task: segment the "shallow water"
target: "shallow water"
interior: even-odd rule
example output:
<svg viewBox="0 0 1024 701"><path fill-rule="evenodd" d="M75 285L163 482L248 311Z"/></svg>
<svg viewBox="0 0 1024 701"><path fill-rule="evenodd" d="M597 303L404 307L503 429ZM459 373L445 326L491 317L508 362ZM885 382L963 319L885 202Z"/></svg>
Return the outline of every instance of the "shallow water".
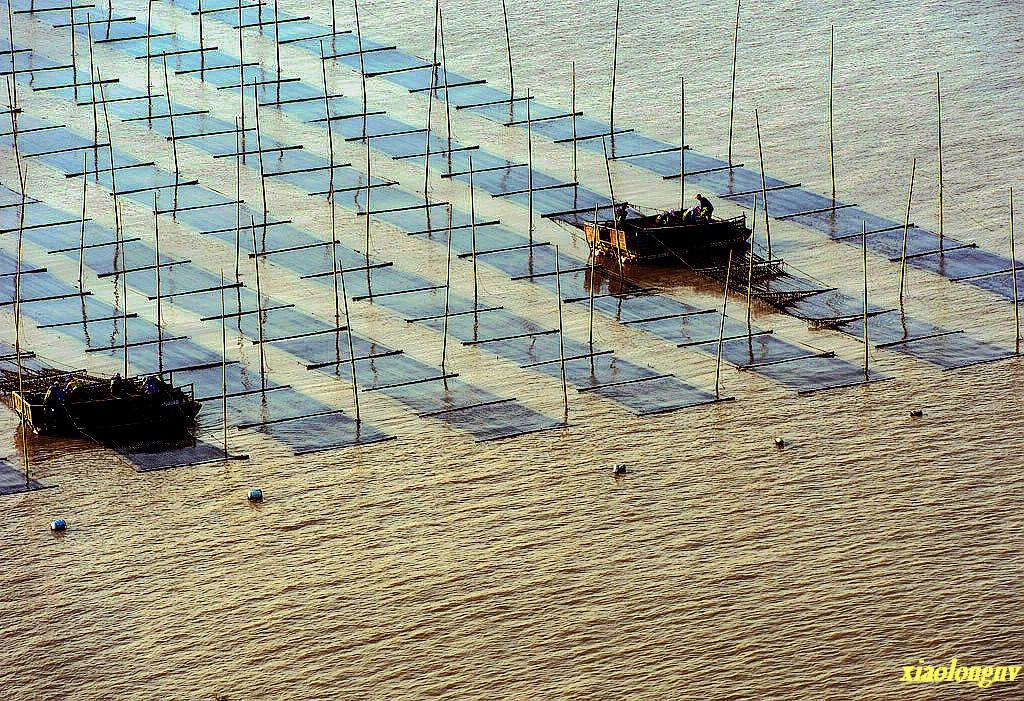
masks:
<svg viewBox="0 0 1024 701"><path fill-rule="evenodd" d="M0 682L10 698L638 697L645 698L1020 698L1022 681L992 685L900 683L903 665L1021 664L1021 456L1014 442L1024 422L1018 399L1024 368L1016 359L949 372L878 349L871 365L892 381L799 397L762 377L724 367L721 387L734 401L640 419L600 397L569 391L569 427L488 444L373 393L360 395L363 417L398 437L391 442L300 457L257 433L231 430L231 448L251 459L138 475L110 453L76 442L36 439L30 445L35 476L60 488L1 498ZM895 219L904 215L911 160L917 158L912 220L935 230L938 210L934 72L942 74L944 231L1007 255L1008 188L1020 180L1022 8L1018 3L784 3L742 7L733 158L757 166L753 111L758 108L767 172L821 193L831 192L826 118L828 25L836 24L835 133L838 196ZM615 123L678 144L678 78L686 74L686 138L698 152L727 154L733 4L716 2L693 9L662 2L622 8ZM568 104L569 61L576 60L578 107L606 120L615 5L530 3L509 7L517 93L529 88L548 104ZM1012 304L993 295L909 268L906 307L910 315L1012 348ZM507 86L502 16L492 3L462 2L446 11L451 69ZM453 342L448 360L464 380L553 416L562 416L559 381ZM598 317L594 341L626 358L713 388L715 360ZM771 223L791 264L853 295L860 289L860 253L791 222ZM422 56L432 53L431 5L381 1L360 8L363 31ZM359 302L351 305L357 330L433 365L440 361L440 336L381 307ZM374 252L429 279L444 280L444 247L381 225L374 229ZM481 290L544 328L556 320L551 292L481 267ZM268 352L272 376L352 413L347 379L306 372L294 357ZM859 363L861 345L755 305L753 323ZM456 139L522 162L527 157L524 134L460 112L454 119ZM616 162L611 168L617 197L668 207L678 200L678 184ZM221 245L167 222L160 244L212 271L233 265L234 252ZM269 264L264 284L320 319L334 314L329 293ZM324 203L276 183L268 191L271 211L287 211L308 230L327 237ZM720 288L659 268L634 276L694 305L720 305ZM57 172L30 164L29 192L74 212L81 192ZM27 112L91 132L91 114L43 93L22 93ZM369 100L409 123L424 121L425 99L371 80ZM184 148L184 172L229 195L233 190L234 165ZM191 78L173 83L175 99L232 118L235 101ZM261 126L279 138L325 154L323 131L274 114ZM121 148L169 167L169 147L144 127L122 125ZM56 362L80 366L83 355L50 331L28 328L27 344ZM19 16L18 39L58 58L69 35ZM220 330L169 304L167 324L218 350ZM899 265L871 255L871 299L895 301ZM537 141L533 153L538 169L567 179L570 148ZM422 189L422 172L407 163L375 157L374 174ZM526 228L525 209L478 195L477 205L508 225ZM108 46L95 52L100 65L138 87L141 73ZM282 50L285 69L317 85L319 63L299 50ZM17 466L21 450L13 414L2 412L0 456ZM581 182L594 190L608 189L601 158L580 152ZM179 9L155 7L153 18L189 37L196 31ZM28 257L73 280L78 268L29 245ZM587 340L586 309L565 305L567 334ZM339 231L347 246L360 247L362 219L342 213ZM453 262L453 291L472 295L470 263ZM434 178L433 192L467 207L467 189ZM537 234L582 254L566 232L545 221ZM330 10L284 1L281 10L330 22ZM330 78L347 95L359 94L356 73L338 68ZM128 224L150 234L151 214L130 204ZM90 215L110 224L109 201L96 190ZM211 40L230 50L232 32L210 21ZM273 63L272 42L254 40L245 48ZM2 180L15 183L10 149L3 150ZM362 148L346 143L339 158L360 164ZM245 491L258 485L267 497L261 505L246 504ZM71 530L53 537L46 523L66 518ZM242 183L255 203L259 186L250 169ZM122 12L145 17L145 3L124 2ZM251 372L256 367L253 346L238 344ZM6 307L0 314L5 340L13 322ZM730 297L730 310L742 319L744 300ZM339 22L350 25L351 8L338 6ZM615 462L629 465L627 476L611 477Z"/></svg>

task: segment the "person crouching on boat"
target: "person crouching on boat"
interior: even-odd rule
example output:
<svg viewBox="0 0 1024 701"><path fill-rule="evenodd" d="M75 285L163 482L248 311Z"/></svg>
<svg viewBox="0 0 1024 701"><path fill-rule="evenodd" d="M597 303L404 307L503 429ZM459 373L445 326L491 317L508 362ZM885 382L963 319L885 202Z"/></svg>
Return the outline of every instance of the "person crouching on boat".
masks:
<svg viewBox="0 0 1024 701"><path fill-rule="evenodd" d="M699 193L694 196L698 203L685 212L683 216L683 224L694 224L710 222L714 208L711 202L701 194Z"/></svg>
<svg viewBox="0 0 1024 701"><path fill-rule="evenodd" d="M622 224L626 219L628 215L628 205L625 203L621 203L615 207L615 218L616 224Z"/></svg>

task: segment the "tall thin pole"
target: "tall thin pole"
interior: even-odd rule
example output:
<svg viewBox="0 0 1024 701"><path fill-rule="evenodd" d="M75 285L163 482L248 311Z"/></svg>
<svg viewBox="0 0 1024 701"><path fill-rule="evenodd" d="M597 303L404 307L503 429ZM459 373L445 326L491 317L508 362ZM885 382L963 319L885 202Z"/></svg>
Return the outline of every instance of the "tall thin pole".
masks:
<svg viewBox="0 0 1024 701"><path fill-rule="evenodd" d="M1013 209L1012 188L1011 186L1009 198L1010 218L1010 226L1009 230L1010 240L1011 264L1011 272L1013 299L1015 323L1015 336L1016 350L1019 354L1020 340L1020 327L1016 269L1013 230Z"/></svg>
<svg viewBox="0 0 1024 701"><path fill-rule="evenodd" d="M730 247L728 256L726 281L723 296L723 307L716 364L715 387L715 397L717 401L720 397L719 389L720 385L720 372L726 315L729 281L731 270L732 250Z"/></svg>
<svg viewBox="0 0 1024 701"><path fill-rule="evenodd" d="M146 46L146 93L148 121L149 128L152 128L153 107L152 90L151 61L152 8L153 0L148 0L147 5ZM202 9L200 0L200 21L202 21ZM74 12L73 9L69 13L73 18ZM77 91L76 93L76 102L77 100Z"/></svg>
<svg viewBox="0 0 1024 701"><path fill-rule="evenodd" d="M563 403L565 419L567 422L568 416L568 411L567 388L565 368L564 346L563 335L562 302L560 282L559 255L559 249L557 243L555 246L555 267L556 291L558 318L560 363L561 378L563 393Z"/></svg>
<svg viewBox="0 0 1024 701"><path fill-rule="evenodd" d="M746 300L746 318L748 329L748 342L752 334L751 318L752 288L752 279L753 259L754 255L753 248L753 233L756 227L756 205L752 212L751 237L751 244L748 253L748 276Z"/></svg>
<svg viewBox="0 0 1024 701"><path fill-rule="evenodd" d="M18 393L24 399L23 378L20 345L20 323L22 254L26 199L26 183L21 164L20 148L18 142L17 111L17 101L15 75L8 76L7 84L11 111L11 121L21 196L21 203L19 209L18 243L17 250L17 266L15 276L15 351L18 375ZM30 469L26 425L22 422L22 446L25 469L26 490L30 487ZM17 55L12 53L12 72Z"/></svg>
<svg viewBox="0 0 1024 701"><path fill-rule="evenodd" d="M119 224L115 229L118 242L119 257L121 266L121 275L122 309L123 313L122 322L123 350L123 376L128 378L129 372L128 318L127 299L127 270L124 251L124 239L122 227ZM120 219L117 207L115 205L115 222Z"/></svg>
<svg viewBox="0 0 1024 701"><path fill-rule="evenodd" d="M590 353L593 354L593 329L594 307L594 289L596 273L597 242L599 238L598 221L598 206L595 204L594 213L594 241L591 247L591 271L589 290L589 321L588 325ZM593 362L592 356L590 361Z"/></svg>
<svg viewBox="0 0 1024 701"><path fill-rule="evenodd" d="M610 172L610 161L608 157L607 141L606 138L602 137L602 143L605 160L606 172L609 189L610 197L613 207L613 219L614 217L614 204L616 199L614 193L612 178Z"/></svg>
<svg viewBox="0 0 1024 701"><path fill-rule="evenodd" d="M442 375L445 374L447 339L448 316L449 312L450 284L451 247L452 231L452 208L450 204L448 206L448 229L447 256L446 275L444 291L444 308L442 338L442 348L441 365Z"/></svg>
<svg viewBox="0 0 1024 701"><path fill-rule="evenodd" d="M69 10L69 18L71 26L71 50L72 72L74 87L74 99L77 104L78 98L78 78L76 62L76 25L74 8ZM15 66L15 59L12 53L12 75L14 74ZM148 55L150 52L147 45L147 65L149 60ZM12 41L12 49L14 48Z"/></svg>
<svg viewBox="0 0 1024 701"><path fill-rule="evenodd" d="M572 183L578 183L577 139L576 120L576 90L575 61L571 62L571 101L570 106L572 137Z"/></svg>
<svg viewBox="0 0 1024 701"><path fill-rule="evenodd" d="M236 168L236 180L235 185L236 203L235 207L236 211L236 245L235 268L235 282L240 283L240 232L241 228L240 223L241 211L240 178L242 143L242 138L239 125L239 118L234 118L235 130L235 142L236 154L235 158Z"/></svg>
<svg viewBox="0 0 1024 701"><path fill-rule="evenodd" d="M735 25L734 34L734 47L732 67L730 107L729 132L728 147L728 162L731 167L732 164L733 125L734 117L735 93L738 44L738 36L740 12L740 0L737 0Z"/></svg>
<svg viewBox="0 0 1024 701"><path fill-rule="evenodd" d="M256 81L254 76L253 86L253 94L255 118L255 126L257 134L257 149L260 180L260 186L262 202L263 236L262 244L260 249L254 249L254 254L258 254L265 248L268 214L267 196L265 182L265 173L263 161L262 136L261 138L259 104Z"/></svg>
<svg viewBox="0 0 1024 701"><path fill-rule="evenodd" d="M357 384L354 352L351 323L349 311L344 273L343 263L335 257L336 277L340 277L341 285L341 297L344 306L345 322L347 329L347 335L350 357L350 373L354 405L356 423L360 422L360 414ZM334 202L332 198L332 214L333 212Z"/></svg>
<svg viewBox="0 0 1024 701"><path fill-rule="evenodd" d="M903 299L905 268L909 229L911 204L914 179L914 175L916 170L916 158L913 159L912 171L908 196L907 212L905 221L900 268L899 287L899 305L902 312L903 307Z"/></svg>
<svg viewBox="0 0 1024 701"><path fill-rule="evenodd" d="M323 41L321 39L320 43L322 75L324 95L325 118L327 129L327 136L330 158L329 189L328 197L329 201L334 199L334 156L333 135L330 110L326 72L326 61ZM333 0L332 1L332 11L333 9Z"/></svg>
<svg viewBox="0 0 1024 701"><path fill-rule="evenodd" d="M158 344L158 364L159 374L162 380L163 374L162 335L162 310L160 252L159 225L159 220L157 210L157 195L154 191L153 198L153 204L156 268L155 267L156 279L156 296L157 318Z"/></svg>
<svg viewBox="0 0 1024 701"><path fill-rule="evenodd" d="M452 169L452 135L450 102L447 76L446 47L444 39L444 34L443 15L439 15L439 33L441 46L442 62L442 72L446 118L447 146L447 158L448 172L451 173ZM425 157L429 161L429 153Z"/></svg>
<svg viewBox="0 0 1024 701"><path fill-rule="evenodd" d="M680 210L685 210L685 133L684 129L685 125L685 90L684 77L681 76L680 81L681 93L680 106L680 155Z"/></svg>
<svg viewBox="0 0 1024 701"><path fill-rule="evenodd" d="M177 141L175 137L174 121L169 84L166 57L166 53L163 57L164 79L167 105L168 109L168 120L170 125L169 129L173 156L175 177L174 192L174 209L177 209L178 197L178 185L180 178L177 145Z"/></svg>
<svg viewBox="0 0 1024 701"><path fill-rule="evenodd" d="M939 245L940 253L943 249L943 188L942 165L941 113L941 103L939 74L937 71L936 76L937 123L938 149L938 223Z"/></svg>
<svg viewBox="0 0 1024 701"><path fill-rule="evenodd" d="M833 208L835 207L836 197L835 170L834 144L833 133L833 88L834 66L834 25L832 25L830 31L829 83L828 108L828 123L831 175Z"/></svg>
<svg viewBox="0 0 1024 701"><path fill-rule="evenodd" d="M280 102L281 80L281 66L280 47L279 28L280 20L278 8L278 0L274 0L275 22L274 20L275 38L275 58L277 79L276 86L276 99ZM328 121L328 127L330 126Z"/></svg>
<svg viewBox="0 0 1024 701"><path fill-rule="evenodd" d="M431 88L427 94L427 116L425 137L424 172L424 188L423 186L425 201L428 197L429 189L429 164L430 142L432 123L432 112L434 79L432 74L431 81ZM427 211L427 218L429 223L429 208Z"/></svg>
<svg viewBox="0 0 1024 701"><path fill-rule="evenodd" d="M609 128L609 132L614 132L614 105L616 77L618 36L620 9L620 0L617 0L615 22L613 46L613 61L611 75L610 111ZM614 148L614 136L613 139L613 150Z"/></svg>
<svg viewBox="0 0 1024 701"><path fill-rule="evenodd" d="M224 272L221 268L221 281L220 292L222 312L221 318L222 354L222 361L221 365L222 375L222 417L223 439L223 448L225 457L228 457L228 436L227 413L227 405L226 401L227 397L226 350L226 310L224 286Z"/></svg>
<svg viewBox="0 0 1024 701"><path fill-rule="evenodd" d="M472 155L469 155L470 185L471 221L471 245L473 269L474 301L474 311L478 306L478 278L476 248L476 237L474 181Z"/></svg>
<svg viewBox="0 0 1024 701"><path fill-rule="evenodd" d="M82 201L82 210L80 234L79 263L79 274L78 279L80 291L84 291L84 259L86 207L88 151L83 151L83 178Z"/></svg>
<svg viewBox="0 0 1024 701"><path fill-rule="evenodd" d="M358 0L353 0L356 26L360 66L360 75L361 81L363 113L362 122L362 131L364 138L366 135L366 123L367 101L366 78L363 49L358 8Z"/></svg>
<svg viewBox="0 0 1024 701"><path fill-rule="evenodd" d="M528 88L526 93L527 101L527 120L528 152L528 199L529 221L528 229L529 237L529 243L533 244L533 232L534 228L533 211L533 169L532 146L532 123L530 99L530 91Z"/></svg>
<svg viewBox="0 0 1024 701"><path fill-rule="evenodd" d="M245 63L243 49L243 32L242 27L243 23L242 14L243 5L242 0L238 0L238 44L239 66L239 86L241 141L241 149L237 149L241 154L241 162L245 165L245 107L244 100L245 90L244 69Z"/></svg>
<svg viewBox="0 0 1024 701"><path fill-rule="evenodd" d="M502 5L506 38L506 43L509 73L509 85L510 99L514 98L515 94L514 85L513 70L509 27L506 0L502 0Z"/></svg>
<svg viewBox="0 0 1024 701"><path fill-rule="evenodd" d="M202 0L198 0L198 9L199 13L198 18L198 27L200 51L200 80L204 82L205 62L205 52L204 37ZM240 0L238 4L242 4ZM153 2L150 0L150 4Z"/></svg>
<svg viewBox="0 0 1024 701"><path fill-rule="evenodd" d="M99 138L98 115L96 93L96 73L94 59L93 45L91 33L91 22L89 13L87 13L87 33L89 41L89 57L91 102L94 130L93 148L94 158L94 169L95 181L99 183L99 148L98 144Z"/></svg>
<svg viewBox="0 0 1024 701"><path fill-rule="evenodd" d="M262 390L266 391L265 366L265 359L263 343L264 339L263 332L263 319L262 300L259 259L257 244L256 233L255 219L251 216L251 226L254 256L255 275L257 291L257 311L259 352L258 356L260 369L261 383Z"/></svg>
<svg viewBox="0 0 1024 701"><path fill-rule="evenodd" d="M372 303L371 277L369 256L370 246L371 218L370 212L371 210L371 175L370 144L369 139L365 139L366 175L366 205L365 228L365 238L364 249L367 283L367 293Z"/></svg>
<svg viewBox="0 0 1024 701"><path fill-rule="evenodd" d="M762 197L763 209L765 217L766 239L769 266L771 265L772 257L770 231L770 219L768 210L766 181L759 125L758 111L755 108L755 117L760 163L762 186Z"/></svg>
<svg viewBox="0 0 1024 701"><path fill-rule="evenodd" d="M867 259L866 236L866 220L862 220L862 247L863 269L863 318L864 340L864 368L865 378L868 379L869 365L868 319L868 276Z"/></svg>

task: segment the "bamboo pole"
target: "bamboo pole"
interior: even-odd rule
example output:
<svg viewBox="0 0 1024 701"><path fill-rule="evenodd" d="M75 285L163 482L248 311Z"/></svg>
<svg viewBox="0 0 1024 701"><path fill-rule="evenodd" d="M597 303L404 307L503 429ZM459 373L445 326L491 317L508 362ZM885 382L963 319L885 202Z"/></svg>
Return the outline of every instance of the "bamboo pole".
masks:
<svg viewBox="0 0 1024 701"><path fill-rule="evenodd" d="M320 46L322 75L324 94L325 120L327 128L327 136L330 158L329 188L328 199L334 200L334 155L333 134L331 122L330 106L328 96L328 87L326 73L326 61L323 41L321 39ZM333 10L333 0L332 1L332 12Z"/></svg>
<svg viewBox="0 0 1024 701"><path fill-rule="evenodd" d="M534 220L533 215L533 168L532 145L532 123L530 99L530 91L528 88L526 94L527 98L526 103L527 110L528 162L528 214L529 216L528 223L529 244L533 243Z"/></svg>
<svg viewBox="0 0 1024 701"><path fill-rule="evenodd" d="M760 134L759 123L758 110L755 108L755 117L760 163L762 186L762 201L765 218L766 240L769 266L771 265L772 257L772 251L770 233L770 220L767 202L767 193L766 180L764 168L763 153Z"/></svg>
<svg viewBox="0 0 1024 701"><path fill-rule="evenodd" d="M737 0L735 25L734 34L734 48L732 66L730 105L729 129L728 148L728 162L731 167L732 164L733 125L734 119L735 91L738 45L738 36L740 12L740 0Z"/></svg>
<svg viewBox="0 0 1024 701"><path fill-rule="evenodd" d="M473 269L474 301L474 310L478 309L478 276L476 250L475 198L474 189L473 162L472 155L469 155L471 220L471 245Z"/></svg>
<svg viewBox="0 0 1024 701"><path fill-rule="evenodd" d="M129 375L129 354L128 331L127 284L127 267L124 252L124 240L122 227L118 224L116 231L121 268L120 281L121 279L122 307L123 314L122 323L123 349L123 375L126 379ZM115 222L119 219L117 208L115 206Z"/></svg>
<svg viewBox="0 0 1024 701"><path fill-rule="evenodd" d="M258 250L254 248L254 255L265 249L266 234L268 217L268 208L263 159L262 140L260 128L260 123L259 102L255 78L254 76L253 86L253 94L255 118L255 124L257 135L257 149L262 205L263 231L263 239L261 248Z"/></svg>
<svg viewBox="0 0 1024 701"><path fill-rule="evenodd" d="M74 85L74 99L77 104L78 100L78 78L76 62L76 25L74 7L69 12L69 19L71 26L71 51L72 73ZM16 67L15 64L16 59L14 54L12 54L11 64L13 76ZM150 53L147 43L147 55ZM10 45L14 48L13 41Z"/></svg>
<svg viewBox="0 0 1024 701"><path fill-rule="evenodd" d="M245 120L244 87L245 83L244 76L244 69L245 63L243 50L242 9L243 5L242 0L238 0L238 43L239 65L239 87L241 138L241 149L236 149L241 155L241 160L242 164L246 164L245 151Z"/></svg>
<svg viewBox="0 0 1024 701"><path fill-rule="evenodd" d="M451 114L448 82L447 78L446 45L444 39L443 15L439 14L439 31L442 59L442 72L444 95L446 119L447 145L447 157L448 173L452 173L452 137ZM424 157L429 160L429 153Z"/></svg>
<svg viewBox="0 0 1024 701"><path fill-rule="evenodd" d="M610 115L609 124L609 132L614 132L614 119L615 91L617 60L617 52L620 8L620 0L616 1L616 10L613 45L613 61L611 75ZM614 136L613 138L613 151L614 149Z"/></svg>
<svg viewBox="0 0 1024 701"><path fill-rule="evenodd" d="M200 80L204 82L205 60L205 54L204 33L202 0L198 0L198 28L200 51ZM239 4L241 4L241 0L239 0Z"/></svg>
<svg viewBox="0 0 1024 701"><path fill-rule="evenodd" d="M225 459L228 455L227 399L226 358L226 310L224 286L224 273L222 267L221 272L221 281L220 292L222 312L221 318L222 354L222 361L221 365L222 375L222 417L223 439L223 447Z"/></svg>
<svg viewBox="0 0 1024 701"><path fill-rule="evenodd" d="M514 104L513 100L515 95L514 86L513 69L508 18L506 0L502 0L502 5L504 20L507 53L509 72L510 110L513 109Z"/></svg>
<svg viewBox="0 0 1024 701"><path fill-rule="evenodd" d="M362 128L363 136L366 136L367 93L366 86L366 75L364 61L363 46L361 36L361 28L358 9L358 0L353 0L356 27L360 66L360 73L361 81L363 114L362 121Z"/></svg>
<svg viewBox="0 0 1024 701"><path fill-rule="evenodd" d="M752 293L752 275L754 251L753 250L753 233L756 226L756 205L752 211L751 242L748 254L748 278L746 300L746 318L748 329L748 342L752 335L751 315Z"/></svg>
<svg viewBox="0 0 1024 701"><path fill-rule="evenodd" d="M108 141L108 148L110 168L111 186L115 230L119 238L121 234L120 227L121 223L119 215L119 208L114 161L114 150L111 130L105 95L105 90L99 69L97 67L96 75L100 88L100 98L103 105L103 111Z"/></svg>
<svg viewBox="0 0 1024 701"><path fill-rule="evenodd" d="M591 247L591 273L589 289L589 321L588 326L591 361L593 364L593 329L594 307L594 289L596 274L597 241L599 237L598 216L598 208L595 204L594 213L594 241Z"/></svg>
<svg viewBox="0 0 1024 701"><path fill-rule="evenodd" d="M18 171L19 183L21 194L21 205L19 209L19 218L17 256L17 266L15 274L15 353L17 362L18 380L18 393L24 399L23 378L23 371L21 357L20 334L21 280L23 237L26 201L26 183L21 164L20 148L18 142L17 111L17 102L15 76L13 72L8 78L8 89L14 147ZM25 421L21 425L22 437L22 447L25 469L26 490L30 488L30 461L28 451L28 440ZM12 53L12 70L16 55Z"/></svg>
<svg viewBox="0 0 1024 701"><path fill-rule="evenodd" d="M904 229L900 269L899 284L899 305L901 312L903 309L903 297L907 247L910 221L910 216L914 176L916 169L916 157L913 161L908 199L907 211Z"/></svg>
<svg viewBox="0 0 1024 701"><path fill-rule="evenodd" d="M728 256L726 281L723 296L723 307L719 338L716 364L715 385L715 396L716 402L720 397L720 372L726 315L729 281L731 270L732 250L730 247Z"/></svg>
<svg viewBox="0 0 1024 701"><path fill-rule="evenodd" d="M361 421L360 414L354 352L351 323L347 299L347 295L343 264L335 255L334 259L335 265L335 280L340 277L341 285L341 297L344 306L345 324L347 328L347 337L350 356L350 373L355 413L355 419L357 424ZM332 215L333 213L334 203L332 199Z"/></svg>
<svg viewBox="0 0 1024 701"><path fill-rule="evenodd" d="M560 280L559 257L559 248L557 244L555 246L555 271L559 337L560 366L562 387L563 391L563 402L565 421L567 424L568 416L567 384L566 381L563 333L562 302Z"/></svg>
<svg viewBox="0 0 1024 701"><path fill-rule="evenodd" d="M276 100L280 102L281 76L281 64L280 47L279 28L280 20L278 8L278 0L274 0L274 10L275 14L274 18L275 40L275 59L277 79L276 86ZM326 126L330 127L329 121Z"/></svg>
<svg viewBox="0 0 1024 701"><path fill-rule="evenodd" d="M148 0L147 5L146 48L146 95L148 115L147 125L152 130L152 119L153 115L152 94L151 59L152 54L151 47L152 21L152 8L153 0ZM202 9L200 0L200 22L202 18L201 10ZM73 17L75 11L72 10L68 13ZM77 101L77 86L76 88L76 103Z"/></svg>
<svg viewBox="0 0 1024 701"><path fill-rule="evenodd" d="M577 149L576 112L576 96L575 63L574 60L571 64L571 97L570 106L572 137L572 183L579 183L578 172Z"/></svg>
<svg viewBox="0 0 1024 701"><path fill-rule="evenodd" d="M178 200L178 185L180 178L177 144L174 127L174 117L172 107L166 58L166 53L163 57L164 78L170 135L171 142L175 176L173 209L177 210ZM103 108L106 109L105 103Z"/></svg>
<svg viewBox="0 0 1024 701"><path fill-rule="evenodd" d="M437 58L439 43L440 0L435 0L434 15L433 14L434 28L434 32L433 55L431 65L431 72L428 98L432 98L436 91L438 68L438 62Z"/></svg>
<svg viewBox="0 0 1024 701"><path fill-rule="evenodd" d="M265 366L265 360L264 347L262 298L259 261L260 255L253 255L257 293L256 297L257 307L258 335L259 343L259 351L258 355L262 390L266 391ZM255 221L251 216L251 229L254 253L258 252L257 245Z"/></svg>
<svg viewBox="0 0 1024 701"><path fill-rule="evenodd" d="M370 143L369 139L365 139L366 177L366 204L364 253L365 257L367 284L367 293L370 301L372 304L372 297L370 265L369 257L370 245L371 221L370 208L371 210L371 174Z"/></svg>
<svg viewBox="0 0 1024 701"><path fill-rule="evenodd" d="M1013 209L1012 188L1011 186L1009 195L1010 223L1009 233L1010 239L1011 265L1011 272L1015 325L1015 335L1016 351L1019 355L1020 349L1020 331L1019 312L1015 255L1013 232Z"/></svg>
<svg viewBox="0 0 1024 701"><path fill-rule="evenodd" d="M93 148L94 156L94 169L95 181L99 183L99 156L98 137L99 133L98 120L98 112L96 94L96 73L94 59L90 14L87 12L87 32L89 43L89 57L91 102L94 130Z"/></svg>
<svg viewBox="0 0 1024 701"><path fill-rule="evenodd" d="M432 107L435 81L432 73L431 82L431 88L427 93L427 116L425 137L424 184L424 195L426 201L429 194L429 164L430 142L432 123ZM428 208L427 217L429 223L429 210ZM435 55L436 53L436 41L435 43ZM436 65L436 57L434 62Z"/></svg>
<svg viewBox="0 0 1024 701"><path fill-rule="evenodd" d="M684 77L681 76L680 81L681 90L680 111L680 207L680 211L685 210L685 134L684 128L685 124L685 92Z"/></svg>
<svg viewBox="0 0 1024 701"><path fill-rule="evenodd" d="M941 103L939 74L937 71L936 76L937 123L938 149L938 221L939 249L941 254L943 248L943 188L942 165L941 113Z"/></svg>
<svg viewBox="0 0 1024 701"><path fill-rule="evenodd" d="M160 253L160 247L157 193L153 192L153 204L156 268L155 266L156 282L156 296L157 318L158 344L158 369L160 378L163 379L162 332L162 307Z"/></svg>
<svg viewBox="0 0 1024 701"><path fill-rule="evenodd" d="M235 130L235 162L236 166L235 173L236 177L235 184L236 203L235 207L236 211L236 244L235 267L235 282L240 283L240 225L241 209L240 182L241 158L240 154L242 150L241 145L241 134L239 124L239 120L236 116L234 120Z"/></svg>
<svg viewBox="0 0 1024 701"><path fill-rule="evenodd" d="M863 317L864 339L864 367L865 379L868 379L869 369L869 352L868 329L868 269L867 264L866 231L866 220L862 220L862 246L863 268Z"/></svg>
<svg viewBox="0 0 1024 701"><path fill-rule="evenodd" d="M78 279L80 291L84 291L84 253L85 241L86 207L87 179L87 168L88 152L83 150L83 167L82 210L80 234L79 265L79 274Z"/></svg>
<svg viewBox="0 0 1024 701"><path fill-rule="evenodd" d="M830 32L829 82L828 109L828 123L829 141L833 208L835 207L836 197L835 170L834 142L833 133L833 88L834 66L834 25L831 25Z"/></svg>
<svg viewBox="0 0 1024 701"><path fill-rule="evenodd" d="M444 291L444 309L442 339L442 348L441 365L442 375L445 374L447 339L448 316L449 312L450 284L451 251L452 229L452 208L450 204L448 206L448 231L447 254L446 277Z"/></svg>
<svg viewBox="0 0 1024 701"><path fill-rule="evenodd" d="M336 0L331 0L331 8L332 30L332 47L335 42L335 38L337 34L336 13Z"/></svg>

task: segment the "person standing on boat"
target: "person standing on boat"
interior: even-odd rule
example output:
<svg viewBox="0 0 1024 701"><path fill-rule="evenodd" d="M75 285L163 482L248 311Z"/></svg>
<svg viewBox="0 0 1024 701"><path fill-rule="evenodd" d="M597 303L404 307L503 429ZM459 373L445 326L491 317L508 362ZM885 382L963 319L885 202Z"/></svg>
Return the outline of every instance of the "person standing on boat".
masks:
<svg viewBox="0 0 1024 701"><path fill-rule="evenodd" d="M615 216L616 224L620 224L624 222L628 215L628 207L627 203L621 203L616 206L615 211Z"/></svg>
<svg viewBox="0 0 1024 701"><path fill-rule="evenodd" d="M698 206L697 219L710 222L714 208L713 204L701 194L697 193L694 198L699 202Z"/></svg>

